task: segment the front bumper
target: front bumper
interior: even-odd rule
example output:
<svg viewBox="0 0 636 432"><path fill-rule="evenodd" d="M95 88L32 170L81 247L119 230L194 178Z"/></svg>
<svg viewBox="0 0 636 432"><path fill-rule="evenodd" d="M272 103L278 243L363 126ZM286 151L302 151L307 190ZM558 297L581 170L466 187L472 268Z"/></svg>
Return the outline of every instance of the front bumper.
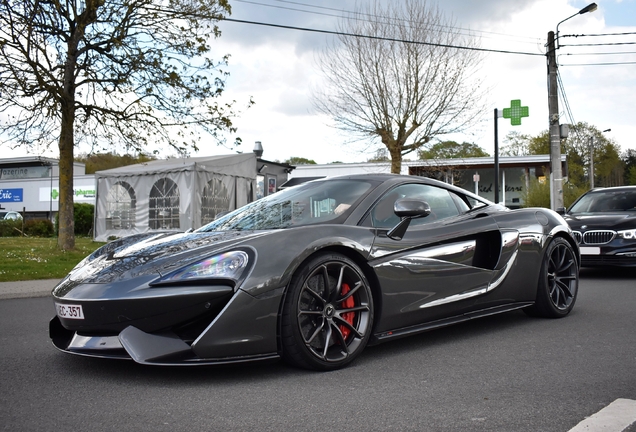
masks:
<svg viewBox="0 0 636 432"><path fill-rule="evenodd" d="M230 297L221 297L203 313L192 314L185 320L181 319L184 315L182 310L174 311L174 318L167 308L163 313L135 320L126 320L115 325L110 321L100 326L93 318L89 323L77 324L77 320L61 319L57 316L51 320L49 330L51 339L55 347L64 352L85 356L118 359L131 359L141 364L158 365L201 365L222 364L262 360L271 360L279 358L276 340L278 312L282 291L258 299L239 289ZM106 308L112 300L105 300L97 302L82 302L75 300L76 304L81 304L87 317L103 303ZM134 312L143 307L144 303L136 303L128 309ZM165 297L165 306L174 305L176 298ZM186 310L198 310L196 306Z"/></svg>

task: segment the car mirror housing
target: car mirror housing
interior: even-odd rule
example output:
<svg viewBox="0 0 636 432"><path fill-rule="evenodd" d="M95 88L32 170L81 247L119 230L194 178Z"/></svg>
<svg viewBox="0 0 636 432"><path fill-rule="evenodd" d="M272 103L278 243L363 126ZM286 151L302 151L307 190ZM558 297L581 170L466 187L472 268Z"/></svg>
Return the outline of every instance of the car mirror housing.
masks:
<svg viewBox="0 0 636 432"><path fill-rule="evenodd" d="M564 216L566 212L566 208L564 207L559 207L555 210L559 215Z"/></svg>
<svg viewBox="0 0 636 432"><path fill-rule="evenodd" d="M412 199L400 199L395 202L394 206L394 210L395 214L401 218L411 218L409 219L424 217L430 215L431 211L430 205L424 201Z"/></svg>
<svg viewBox="0 0 636 432"><path fill-rule="evenodd" d="M401 240L409 226L412 219L425 217L431 214L431 209L429 204L424 201L412 199L398 199L394 205L394 213L401 218L401 221L392 229L387 233L388 237L394 240Z"/></svg>

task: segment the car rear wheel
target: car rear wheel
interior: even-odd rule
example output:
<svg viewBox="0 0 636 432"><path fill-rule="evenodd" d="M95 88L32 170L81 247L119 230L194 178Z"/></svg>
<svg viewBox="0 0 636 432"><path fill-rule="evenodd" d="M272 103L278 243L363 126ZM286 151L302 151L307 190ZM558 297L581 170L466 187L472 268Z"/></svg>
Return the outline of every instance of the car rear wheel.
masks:
<svg viewBox="0 0 636 432"><path fill-rule="evenodd" d="M362 271L352 260L340 254L331 253L319 255L303 265L292 279L284 301L281 331L283 358L292 365L308 369L323 370L333 370L344 366L354 360L362 351L370 338L373 321L373 300L370 286Z"/></svg>
<svg viewBox="0 0 636 432"><path fill-rule="evenodd" d="M579 269L574 249L565 239L558 237L552 240L547 249L544 258L539 279L536 301L532 307L524 309L528 314L554 318L560 318L568 315L574 306L578 292Z"/></svg>

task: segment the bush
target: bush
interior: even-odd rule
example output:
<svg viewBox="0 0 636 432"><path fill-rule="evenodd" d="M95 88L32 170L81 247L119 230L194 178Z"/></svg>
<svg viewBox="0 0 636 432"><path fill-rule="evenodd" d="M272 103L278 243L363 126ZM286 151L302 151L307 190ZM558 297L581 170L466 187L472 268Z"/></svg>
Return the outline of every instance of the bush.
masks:
<svg viewBox="0 0 636 432"><path fill-rule="evenodd" d="M541 182L537 179L533 177L530 178L529 188L521 192L521 197L524 203L523 207L539 207L550 208L550 188L549 179L546 175L545 181Z"/></svg>
<svg viewBox="0 0 636 432"><path fill-rule="evenodd" d="M541 182L535 178L530 178L530 186L528 190L521 193L521 196L524 202L524 207L540 207L551 208L549 176L546 176L545 182ZM580 187L568 182L563 185L563 194L564 206L567 208L581 195L588 190L587 186Z"/></svg>
<svg viewBox="0 0 636 432"><path fill-rule="evenodd" d="M21 232L22 228L22 220L6 220L2 219L0 222L0 237L6 237L19 236L23 234Z"/></svg>
<svg viewBox="0 0 636 432"><path fill-rule="evenodd" d="M88 236L92 233L94 217L94 205L86 203L74 203L74 233L77 235ZM54 229L55 235L59 235L59 213L55 215L55 220Z"/></svg>
<svg viewBox="0 0 636 432"><path fill-rule="evenodd" d="M89 236L92 232L94 217L94 205L86 203L74 203L74 221L75 219L74 233L77 235Z"/></svg>
<svg viewBox="0 0 636 432"><path fill-rule="evenodd" d="M47 219L33 219L29 220L26 220L24 224L24 232L27 236L38 237L52 237L54 233L53 223Z"/></svg>

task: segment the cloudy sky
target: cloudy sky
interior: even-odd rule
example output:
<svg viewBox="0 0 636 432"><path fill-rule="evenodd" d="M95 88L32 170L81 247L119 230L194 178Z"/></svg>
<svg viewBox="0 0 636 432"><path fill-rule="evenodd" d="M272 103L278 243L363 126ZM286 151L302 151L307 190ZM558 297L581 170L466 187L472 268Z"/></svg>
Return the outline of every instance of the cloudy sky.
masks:
<svg viewBox="0 0 636 432"><path fill-rule="evenodd" d="M373 155L375 146L354 146L346 145L347 137L330 126L330 119L316 113L311 103L312 91L320 86L321 78L316 65L316 55L334 36L322 34L224 21L221 25L223 34L215 44L219 52L231 53L227 93L240 102L252 97L256 103L236 121L245 152L251 150L255 141L261 141L265 151L263 158L283 161L291 156L306 157L319 163L364 161ZM574 122L585 121L603 130L612 128L605 136L616 141L623 149L636 148L636 35L565 38L564 35L623 33L636 33L636 0L599 0L597 11L574 17L559 26L562 44L629 43L624 45L561 47L558 52L561 78ZM548 31L556 31L556 25L587 5L588 1L568 0L443 0L438 7L455 19L458 27L468 29L481 38L482 48L544 54ZM488 97L489 108L482 121L464 133L450 138L476 143L492 154L494 143L493 109L508 107L512 99L520 99L523 105L529 107L530 117L522 119L522 125L512 127L507 119L499 119L500 141L511 130L534 135L548 129L547 73L545 56L537 56L491 53L484 55L482 72L491 91ZM356 8L356 2L348 0L233 0L231 18L235 19L334 31L339 17ZM223 153L223 149L204 148L201 153ZM633 64L589 65L593 63L629 63ZM560 110L567 122L565 107L561 103Z"/></svg>
<svg viewBox="0 0 636 432"><path fill-rule="evenodd" d="M242 107L251 97L256 103L234 121L243 142L240 151L252 151L255 141L262 141L265 159L282 161L292 156L312 159L318 163L367 161L381 145L373 142L355 145L346 144L351 139L330 125L330 119L316 113L312 103L312 92L321 87L321 77L316 64L316 54L336 37L328 34L233 22L220 22L222 36L213 43L217 57L230 53L226 95ZM612 128L605 136L614 140L623 150L636 147L636 0L597 0L598 10L574 17L559 26L562 47L558 50L558 64L570 112L560 101L561 123L577 122L586 121L601 130ZM588 5L588 0L443 0L438 7L461 28L479 37L482 49L544 54L548 31L555 31L558 23ZM493 110L508 107L512 99L520 99L523 105L529 107L530 117L522 119L522 126L511 126L509 120L499 119L500 144L507 133L514 130L524 134L537 135L548 128L547 76L546 59L544 55L519 55L492 52L484 54L481 72L490 90L483 119L462 134L441 138L476 143L492 155L494 139ZM339 18L356 9L355 0L230 0L233 19L330 31L336 31ZM229 153L228 149L211 144L202 146L197 156ZM612 36L564 37L568 35L599 35L616 34ZM12 156L21 156L20 151L14 151Z"/></svg>

